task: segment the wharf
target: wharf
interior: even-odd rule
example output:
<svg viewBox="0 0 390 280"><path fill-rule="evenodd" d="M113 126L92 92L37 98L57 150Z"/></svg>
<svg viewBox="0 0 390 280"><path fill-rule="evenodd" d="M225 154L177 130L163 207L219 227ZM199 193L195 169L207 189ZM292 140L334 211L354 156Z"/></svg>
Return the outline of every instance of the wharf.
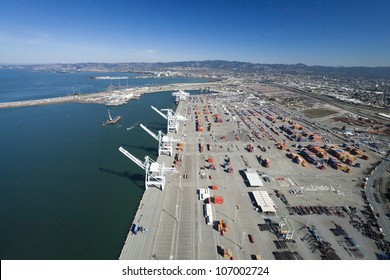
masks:
<svg viewBox="0 0 390 280"><path fill-rule="evenodd" d="M174 259L178 249L174 244L174 238L178 239L179 227L179 222L183 225L188 224L187 230L191 228L192 221L182 221L179 217L183 214L179 211L187 211L181 208L187 203L190 208L194 206L191 200L191 190L183 186L182 181L182 175L183 171L177 166L179 173L166 173L166 181L165 190L161 191L158 187L149 187L144 193L133 221L129 226L129 231L134 223L149 230L146 232L139 232L135 236L130 230L119 258L120 259L160 259L162 255L164 259ZM173 157L162 155L158 157L157 162L166 166L171 166L173 163ZM184 115L185 102L180 102L175 113ZM178 135L183 135L183 125L180 124L178 134L169 133L168 135L178 139ZM192 249L187 250L186 259L195 259ZM189 231L189 245L192 246L194 237ZM183 236L183 231L179 233ZM181 254L185 253L182 250Z"/></svg>
<svg viewBox="0 0 390 280"><path fill-rule="evenodd" d="M202 179L199 173L201 167L204 167L206 163L205 159L212 155L215 159L217 164L223 161L224 156L227 150L218 148L217 139L209 132L199 133L195 131L195 121L193 105L190 100L190 105L186 102L180 102L176 113L187 117L185 124L180 124L178 133L169 135L184 141L184 150L181 154L181 161L176 167L178 173L166 174L166 181L165 190L162 191L156 187L150 187L145 192L133 221L129 226L129 232L121 252L119 259L142 260L158 259L163 260L178 259L182 260L213 259L223 259L221 248L229 249L236 259L250 259L255 255L260 255L272 258L272 252L260 237L257 224L264 222L258 212L254 211L247 192L249 191L238 172L231 174L227 173L219 167L215 170L206 169L206 178ZM213 183L219 186L219 191L213 191L215 195L224 196L224 205L212 205L214 215L214 225L206 224L203 209L203 201L198 200L197 189L202 188L209 188ZM229 232L223 236L217 229L217 222L221 219L229 224ZM157 162L166 166L172 166L173 158L164 155L158 157ZM198 144L208 141L213 148L213 152L208 151L200 152ZM139 231L135 236L130 230L133 223L149 230L145 232ZM248 234L252 234L258 242L255 244L249 244ZM237 162L235 157L235 167ZM186 178L182 178L185 173Z"/></svg>
<svg viewBox="0 0 390 280"><path fill-rule="evenodd" d="M319 235L331 245L340 259L356 259L355 254L350 254L343 238L331 234L335 223L341 226L352 237L364 252L367 259L375 259L375 243L360 232L350 222L350 218L358 215L348 216L341 210L344 205L361 208L365 206L359 190L356 186L356 180L375 159L367 160L357 159L362 168L353 168L353 173L346 173L330 167L322 171L314 164L303 166L294 162L287 156L289 152L300 154L299 145L306 146L315 142L301 142L289 139L280 127L288 124L287 119L281 120L276 117L282 114L294 119L294 113L271 103L266 105L247 98L247 95L234 95L230 93L204 95L191 95L189 102L180 102L176 113L186 117L187 121L180 124L178 133L168 135L183 142L183 151L174 150L180 156L176 168L178 173L166 174L165 191L150 186L145 192L133 221L129 226L129 232L119 258L123 260L222 260L226 257L222 252L229 251L229 258L242 260L259 259L331 259L336 256L322 256L318 250L313 249L308 225L314 225ZM209 189L211 197L223 197L223 204L211 203L212 223L206 224L205 213L210 213L205 206L205 201L198 199L198 189ZM275 209L275 213L270 214L261 212L261 206L257 205L252 192L261 190L267 192ZM307 129L321 133L324 137L315 144L320 146L326 143L340 144L337 138L326 132L301 120L299 124ZM293 236L292 240L284 241L278 232L279 223L287 219L292 226L289 230ZM248 169L254 169L262 177L260 187L251 186L244 172ZM173 165L173 157L158 156L157 162L168 167ZM149 230L133 234L130 230L132 223ZM261 166L259 158L269 159L271 166ZM226 225L227 231L221 231L218 225L221 220ZM310 212L314 209L329 209L324 212ZM285 150L278 148L281 142L285 143ZM201 128L205 125L204 129L196 129L196 121ZM304 213L297 211L293 209L305 209Z"/></svg>

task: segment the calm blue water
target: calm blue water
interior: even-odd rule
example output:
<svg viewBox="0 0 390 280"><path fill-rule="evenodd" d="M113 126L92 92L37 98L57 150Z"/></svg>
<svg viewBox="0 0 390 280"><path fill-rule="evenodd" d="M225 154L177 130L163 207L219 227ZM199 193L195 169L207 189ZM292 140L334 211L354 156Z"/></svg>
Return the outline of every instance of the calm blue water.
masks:
<svg viewBox="0 0 390 280"><path fill-rule="evenodd" d="M38 72L15 69L0 69L0 102L16 101L64 96L75 93L92 93L105 90L110 86L127 86L134 87L146 85L159 85L192 82L203 82L205 79L174 77L176 78L136 78L137 74L131 73L107 73L85 72L62 73L50 72ZM95 80L88 78L92 76L113 76L128 77L128 79L122 80Z"/></svg>
<svg viewBox="0 0 390 280"><path fill-rule="evenodd" d="M0 259L117 259L119 255L144 189L144 172L118 151L118 147L122 146L141 159L148 155L155 159L157 155L157 142L138 126L131 130L125 129L141 122L153 131L166 130L166 121L151 109L150 105L160 108L175 108L171 91L153 94L146 94L124 106L111 108L112 116L121 115L122 119L118 125L105 127L100 124L107 119L107 108L103 105L79 104L61 104L0 110L0 226ZM14 89L14 98L18 99L19 94L26 97L32 94L23 91L29 87L23 77L24 82L19 93L15 86L7 86ZM0 95L10 98L10 94L0 90ZM63 86L53 83L53 88L57 90ZM69 80L67 85L81 86ZM38 73L41 78L46 73ZM49 81L52 73L47 73Z"/></svg>

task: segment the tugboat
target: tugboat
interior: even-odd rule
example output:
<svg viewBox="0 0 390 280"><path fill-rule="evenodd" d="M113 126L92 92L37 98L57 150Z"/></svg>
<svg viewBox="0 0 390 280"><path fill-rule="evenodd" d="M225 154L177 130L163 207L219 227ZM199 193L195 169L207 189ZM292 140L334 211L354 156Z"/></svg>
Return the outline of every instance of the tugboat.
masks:
<svg viewBox="0 0 390 280"><path fill-rule="evenodd" d="M109 109L108 112L109 119L105 120L107 121L105 122L101 125L107 126L105 125L110 125L115 124L119 122L121 118L121 116L116 116L113 120L112 118Z"/></svg>

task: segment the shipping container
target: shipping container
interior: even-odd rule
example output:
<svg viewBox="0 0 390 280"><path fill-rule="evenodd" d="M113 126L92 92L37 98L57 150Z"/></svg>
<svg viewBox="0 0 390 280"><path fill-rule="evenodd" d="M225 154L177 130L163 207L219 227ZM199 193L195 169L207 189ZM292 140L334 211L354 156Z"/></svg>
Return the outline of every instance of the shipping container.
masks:
<svg viewBox="0 0 390 280"><path fill-rule="evenodd" d="M214 204L223 204L224 200L223 197L219 196L217 196L213 197L213 200L212 200Z"/></svg>

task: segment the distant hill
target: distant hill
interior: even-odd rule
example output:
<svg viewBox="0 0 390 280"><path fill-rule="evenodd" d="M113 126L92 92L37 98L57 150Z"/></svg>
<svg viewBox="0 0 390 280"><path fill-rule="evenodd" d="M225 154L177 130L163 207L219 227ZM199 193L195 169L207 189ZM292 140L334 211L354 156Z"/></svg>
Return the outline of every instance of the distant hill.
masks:
<svg viewBox="0 0 390 280"><path fill-rule="evenodd" d="M309 66L301 63L295 64L267 64L219 60L207 60L205 61L193 61L171 62L143 63L93 63L93 62L69 64L52 64L44 65L49 68L71 68L76 70L91 69L91 68L102 69L109 71L161 71L173 68L193 68L230 71L252 73L272 72L282 74L290 74L292 75L301 74L339 78L344 77L360 77L372 79L390 79L390 67L345 67L315 66ZM42 67L43 65L17 65L18 68L33 68ZM4 68L11 67L11 65L0 65L0 68Z"/></svg>
<svg viewBox="0 0 390 280"><path fill-rule="evenodd" d="M317 75L324 75L331 76L335 75L358 76L363 76L367 78L379 78L390 79L390 67L342 67L320 66L309 66L301 63L295 64L264 64L233 61L213 60L208 60L206 61L189 61L181 62L155 63L160 67L202 67L212 69L231 70L247 72L276 71L287 74L294 74L303 73Z"/></svg>

